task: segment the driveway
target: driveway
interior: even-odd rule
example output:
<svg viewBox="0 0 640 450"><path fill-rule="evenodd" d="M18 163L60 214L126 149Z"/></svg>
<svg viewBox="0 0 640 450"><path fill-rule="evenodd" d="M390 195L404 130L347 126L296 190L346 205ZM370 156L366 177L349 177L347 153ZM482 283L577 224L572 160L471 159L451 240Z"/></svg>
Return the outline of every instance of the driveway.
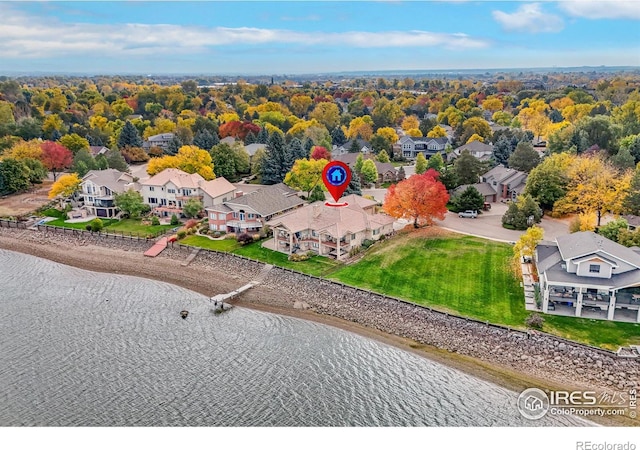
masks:
<svg viewBox="0 0 640 450"><path fill-rule="evenodd" d="M507 209L507 205L503 203L492 203L492 209L489 211L483 211L476 219L466 218L460 218L457 213L448 212L443 221L436 221L436 224L449 230L471 235L487 238L493 240L507 242L516 242L525 231L510 230L503 228L501 220ZM544 240L554 240L558 235L568 234L568 222L548 217L544 217L539 225L544 229Z"/></svg>

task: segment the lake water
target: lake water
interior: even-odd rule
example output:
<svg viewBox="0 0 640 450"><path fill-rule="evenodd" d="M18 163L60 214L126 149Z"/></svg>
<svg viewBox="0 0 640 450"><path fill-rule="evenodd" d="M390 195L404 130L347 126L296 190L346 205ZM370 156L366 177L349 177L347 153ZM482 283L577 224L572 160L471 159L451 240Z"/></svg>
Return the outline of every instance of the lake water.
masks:
<svg viewBox="0 0 640 450"><path fill-rule="evenodd" d="M90 272L0 249L0 426L524 426L585 424L577 417L547 418L534 422L521 418L515 406L517 394L408 352L335 328L303 320L238 308L215 316L206 296L169 284L131 277ZM178 314L184 309L190 312L186 321Z"/></svg>

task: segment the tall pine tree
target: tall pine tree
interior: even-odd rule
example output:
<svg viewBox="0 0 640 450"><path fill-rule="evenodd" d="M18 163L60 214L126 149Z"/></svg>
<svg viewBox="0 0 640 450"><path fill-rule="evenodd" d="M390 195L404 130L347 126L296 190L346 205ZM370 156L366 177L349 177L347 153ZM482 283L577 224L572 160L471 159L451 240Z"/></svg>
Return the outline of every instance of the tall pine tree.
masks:
<svg viewBox="0 0 640 450"><path fill-rule="evenodd" d="M141 147L143 144L143 142L136 127L129 121L127 120L123 128L122 129L118 139L118 148L122 149L125 147Z"/></svg>
<svg viewBox="0 0 640 450"><path fill-rule="evenodd" d="M196 133L193 140L193 144L204 150L210 151L216 143L214 141L213 135L208 129L204 128Z"/></svg>
<svg viewBox="0 0 640 450"><path fill-rule="evenodd" d="M285 143L282 133L278 132L274 132L269 137L266 148L266 153L262 165L262 182L267 185L281 183L293 165L293 159L288 147Z"/></svg>
<svg viewBox="0 0 640 450"><path fill-rule="evenodd" d="M295 163L295 160L307 158L309 157L309 152L307 152L303 146L301 141L297 138L293 138L288 146L289 151Z"/></svg>
<svg viewBox="0 0 640 450"><path fill-rule="evenodd" d="M343 194L343 196L354 194L357 195L362 195L360 179L360 176L357 174L352 170L351 173L351 180L347 188Z"/></svg>
<svg viewBox="0 0 640 450"><path fill-rule="evenodd" d="M183 144L179 137L175 134L174 136L168 144L166 149L165 150L165 154L170 155L176 155Z"/></svg>
<svg viewBox="0 0 640 450"><path fill-rule="evenodd" d="M251 131L249 131L244 140L245 147L247 145L249 145L257 142L257 136Z"/></svg>
<svg viewBox="0 0 640 450"><path fill-rule="evenodd" d="M496 162L496 163L504 165L506 167L508 164L509 157L511 156L513 149L511 140L506 137L505 135L501 135L497 142L495 144L493 150L493 156Z"/></svg>
<svg viewBox="0 0 640 450"><path fill-rule="evenodd" d="M257 143L266 144L267 144L269 137L269 135L266 129L267 128L261 128L257 136Z"/></svg>
<svg viewBox="0 0 640 450"><path fill-rule="evenodd" d="M331 133L331 140L333 145L335 145L339 146L345 143L347 140L346 136L344 132L340 126L339 126L335 128L334 128Z"/></svg>

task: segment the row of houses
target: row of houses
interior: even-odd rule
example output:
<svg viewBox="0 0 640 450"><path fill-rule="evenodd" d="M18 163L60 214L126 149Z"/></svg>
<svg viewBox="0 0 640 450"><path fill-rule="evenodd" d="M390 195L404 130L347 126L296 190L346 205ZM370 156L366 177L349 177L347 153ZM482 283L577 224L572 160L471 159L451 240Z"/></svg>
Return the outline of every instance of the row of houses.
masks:
<svg viewBox="0 0 640 450"><path fill-rule="evenodd" d="M345 259L354 247L358 247L366 240L376 240L393 231L393 218L375 212L376 202L352 195L339 200L348 204L345 208L330 207L321 202L309 205L293 190L282 183L270 186L234 184L221 177L208 181L197 174L189 174L178 169L167 169L141 182L136 182L130 174L111 169L90 171L83 177L80 187L81 197L87 214L107 218L116 217L118 212L114 202L114 194L132 189L141 193L144 203L150 206L152 214L162 217L182 214L185 203L191 199L197 199L202 202L208 219L209 229L214 232L255 233L268 224L274 231L275 250L289 254L310 251L338 259Z"/></svg>

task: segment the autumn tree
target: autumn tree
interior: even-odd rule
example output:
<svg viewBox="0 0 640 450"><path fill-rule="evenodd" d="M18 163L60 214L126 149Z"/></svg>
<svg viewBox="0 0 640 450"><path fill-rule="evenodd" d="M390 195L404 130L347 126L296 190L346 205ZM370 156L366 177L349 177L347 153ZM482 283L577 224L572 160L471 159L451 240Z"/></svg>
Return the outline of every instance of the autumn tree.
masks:
<svg viewBox="0 0 640 450"><path fill-rule="evenodd" d="M42 162L49 171L53 173L54 181L56 181L58 173L70 167L73 161L73 156L72 152L63 146L54 142L46 141L41 145L42 151Z"/></svg>
<svg viewBox="0 0 640 450"><path fill-rule="evenodd" d="M531 170L526 182L525 193L531 195L540 205L544 209L550 210L557 201L566 195L567 189L569 182L568 169L573 163L576 157L567 153L553 154L544 159L541 164Z"/></svg>
<svg viewBox="0 0 640 450"><path fill-rule="evenodd" d="M378 161L382 163L386 163L390 162L389 156L385 150L381 150L377 155L376 157Z"/></svg>
<svg viewBox="0 0 640 450"><path fill-rule="evenodd" d="M214 168L211 156L207 151L200 149L196 146L182 146L175 156L170 155L150 160L147 169L147 173L152 176L168 168L176 168L188 173L197 173L202 176L205 180L211 180L215 178Z"/></svg>
<svg viewBox="0 0 640 450"><path fill-rule="evenodd" d="M419 152L416 158L415 167L415 173L418 174L422 174L426 172L428 163L423 153Z"/></svg>
<svg viewBox="0 0 640 450"><path fill-rule="evenodd" d="M417 174L390 187L385 198L383 209L389 215L396 218L413 219L414 228L418 228L421 224L432 225L435 219L443 220L447 210L446 205L449 200L449 195L445 187L438 179L438 174L433 169L421 174Z"/></svg>
<svg viewBox="0 0 640 450"><path fill-rule="evenodd" d="M544 230L540 227L534 224L526 230L526 232L521 235L519 239L513 247L514 259L519 263L521 262L523 257L527 257L532 258L535 252L535 250L538 244L544 237Z"/></svg>
<svg viewBox="0 0 640 450"><path fill-rule="evenodd" d="M297 159L291 169L286 175L284 179L285 184L294 189L305 192L307 197L309 197L316 186L325 186L322 182L322 173L324 168L329 161L325 159L313 160L315 159Z"/></svg>
<svg viewBox="0 0 640 450"><path fill-rule="evenodd" d="M597 226L600 226L601 216L607 212L617 214L622 211L624 199L629 191L632 177L632 173L628 171L621 174L609 163L598 157L578 157L569 168L568 172L569 182L567 188L567 194L556 202L554 206L554 212L561 214L574 213L595 213L597 217Z"/></svg>
<svg viewBox="0 0 640 450"><path fill-rule="evenodd" d="M3 157L6 158L11 158L17 160L22 160L28 158L40 160L42 159L42 153L41 142L37 140L23 141L20 140L13 145L9 150L4 152Z"/></svg>
<svg viewBox="0 0 640 450"><path fill-rule="evenodd" d="M76 173L62 175L53 185L48 195L48 199L53 199L57 197L67 198L77 191L80 185L81 180Z"/></svg>
<svg viewBox="0 0 640 450"><path fill-rule="evenodd" d="M319 159L331 160L331 154L325 147L319 146L314 146L312 149L310 158L314 160L321 160Z"/></svg>
<svg viewBox="0 0 640 450"><path fill-rule="evenodd" d="M290 102L290 107L292 112L299 117L304 116L309 109L313 103L313 100L307 95L300 95L298 94L291 97Z"/></svg>
<svg viewBox="0 0 640 450"><path fill-rule="evenodd" d="M67 135L63 136L59 139L59 143L70 151L75 154L78 150L85 149L89 149L90 145L89 141L76 133L72 133Z"/></svg>
<svg viewBox="0 0 640 450"><path fill-rule="evenodd" d="M438 125L436 125L428 132L426 136L430 138L439 138L446 137L446 130L442 127Z"/></svg>
<svg viewBox="0 0 640 450"><path fill-rule="evenodd" d="M326 102L322 102L317 104L313 110L309 115L310 118L315 119L329 130L333 130L339 125L340 121L340 112L339 107L334 103Z"/></svg>

